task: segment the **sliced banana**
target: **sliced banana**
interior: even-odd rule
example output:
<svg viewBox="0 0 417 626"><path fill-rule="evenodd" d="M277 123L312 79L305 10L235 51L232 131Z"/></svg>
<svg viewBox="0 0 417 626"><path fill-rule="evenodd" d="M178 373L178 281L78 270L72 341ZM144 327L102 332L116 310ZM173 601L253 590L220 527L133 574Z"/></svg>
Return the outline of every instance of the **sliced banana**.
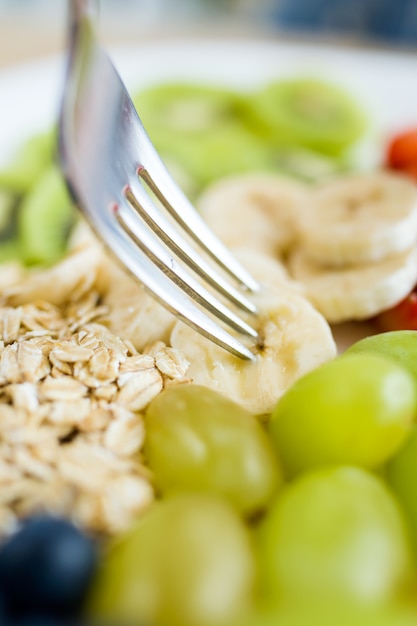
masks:
<svg viewBox="0 0 417 626"><path fill-rule="evenodd" d="M305 290L303 284L296 281L289 275L287 268L281 261L258 250L252 249L245 247L231 248L231 251L237 259L250 273L256 281L266 288L281 288L303 294Z"/></svg>
<svg viewBox="0 0 417 626"><path fill-rule="evenodd" d="M369 173L346 175L318 187L312 194L310 207L299 223L301 245L310 259L323 264L337 266L359 264L378 261L407 250L417 241L417 187L412 181L398 174L379 171Z"/></svg>
<svg viewBox="0 0 417 626"><path fill-rule="evenodd" d="M417 247L409 250L376 263L344 268L329 268L312 263L304 250L300 249L292 253L288 261L290 273L294 278L304 284L307 296L311 302L324 316L328 321L333 323L351 320L361 320L369 318L399 302L411 291L417 282Z"/></svg>
<svg viewBox="0 0 417 626"><path fill-rule="evenodd" d="M255 321L263 344L257 351L255 362L243 361L220 348L179 321L174 325L170 342L173 347L180 350L190 363L187 374L195 383L207 386L218 391L246 408L255 415L263 415L271 412L280 396L302 375L335 356L336 348L329 325L324 319L305 298L283 288L279 290L270 288L260 291L255 297L260 313Z"/></svg>
<svg viewBox="0 0 417 626"><path fill-rule="evenodd" d="M132 342L136 349L140 351L156 341L168 341L172 328L176 320L175 316L161 305L146 291L144 287L123 270L112 260L108 259L102 269L101 284L105 286L105 292L103 296L103 303L109 307L109 312L106 317L106 323L112 332Z"/></svg>
<svg viewBox="0 0 417 626"><path fill-rule="evenodd" d="M259 250L274 257L278 257L289 249L296 236L296 226L308 200L307 189L302 183L274 174L255 173L231 176L213 184L205 190L198 200L197 205L202 215L210 227L225 244L232 248L243 247Z"/></svg>

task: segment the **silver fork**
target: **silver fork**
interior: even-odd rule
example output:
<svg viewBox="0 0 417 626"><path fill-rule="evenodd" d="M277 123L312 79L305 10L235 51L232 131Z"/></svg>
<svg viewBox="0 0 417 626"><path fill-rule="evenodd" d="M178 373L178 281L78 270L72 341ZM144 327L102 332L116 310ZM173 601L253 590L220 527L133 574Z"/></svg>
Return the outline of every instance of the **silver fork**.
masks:
<svg viewBox="0 0 417 626"><path fill-rule="evenodd" d="M258 311L246 294L258 290L258 284L234 258L209 229L167 171L146 133L125 87L106 53L97 42L93 25L98 3L91 0L71 0L69 4L70 14L70 33L68 63L59 119L59 150L61 165L68 187L76 203L96 233L107 247L142 284L171 312L205 336L232 353L245 359L254 359L253 348L257 341L257 331L246 321ZM235 284L225 277L226 272ZM242 310L239 315L232 308Z"/></svg>

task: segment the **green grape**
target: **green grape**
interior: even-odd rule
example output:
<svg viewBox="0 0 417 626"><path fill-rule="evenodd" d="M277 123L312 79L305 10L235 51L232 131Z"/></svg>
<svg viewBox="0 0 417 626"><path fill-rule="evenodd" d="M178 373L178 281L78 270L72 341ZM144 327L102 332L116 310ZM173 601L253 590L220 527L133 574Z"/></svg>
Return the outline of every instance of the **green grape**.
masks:
<svg viewBox="0 0 417 626"><path fill-rule="evenodd" d="M226 623L242 611L246 610L251 600L255 573L254 555L248 531L232 507L222 500L215 497L198 494L180 494L157 503L125 536L118 539L110 549L99 572L90 596L90 611L93 616L113 623L154 624L160 626L216 626L220 623Z"/></svg>
<svg viewBox="0 0 417 626"><path fill-rule="evenodd" d="M410 436L402 448L388 463L385 468L385 477L401 504L406 514L415 547L417 550L417 448L417 428L414 427Z"/></svg>
<svg viewBox="0 0 417 626"><path fill-rule="evenodd" d="M243 514L253 514L264 508L274 494L281 482L281 476L275 452L267 435L259 422L241 407L211 389L195 385L182 385L168 388L152 401L146 413L146 430L145 453L149 466L154 474L157 489L164 494L176 491L205 491L225 495Z"/></svg>
<svg viewBox="0 0 417 626"><path fill-rule="evenodd" d="M287 486L260 524L257 537L261 575L265 596L301 606L322 602L331 607L347 602L365 606L376 606L390 601L408 587L411 568L410 548L404 520L395 500L379 479L358 467L336 466L318 470L303 475Z"/></svg>
<svg viewBox="0 0 417 626"><path fill-rule="evenodd" d="M349 604L340 604L336 607L330 607L324 602L323 605L303 607L291 606L259 610L255 610L243 619L230 626L415 626L417 622L417 608L398 605L376 609L353 607Z"/></svg>
<svg viewBox="0 0 417 626"><path fill-rule="evenodd" d="M376 468L381 465L400 448L410 432L416 409L416 392L413 377L406 369L384 356L372 354L357 354L338 358L321 366L297 381L278 402L271 416L270 431L284 468L289 476L312 467L333 463L343 463L357 465L367 468Z"/></svg>
<svg viewBox="0 0 417 626"><path fill-rule="evenodd" d="M360 353L370 352L384 355L393 359L410 371L417 383L417 331L413 330L399 330L395 331L391 331L369 336L358 341L347 349L345 354Z"/></svg>

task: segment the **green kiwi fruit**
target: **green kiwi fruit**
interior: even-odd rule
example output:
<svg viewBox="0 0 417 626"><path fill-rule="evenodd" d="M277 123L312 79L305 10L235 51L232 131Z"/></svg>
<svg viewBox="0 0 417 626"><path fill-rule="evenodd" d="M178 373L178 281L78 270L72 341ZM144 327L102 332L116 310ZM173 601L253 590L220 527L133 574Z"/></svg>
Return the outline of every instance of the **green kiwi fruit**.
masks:
<svg viewBox="0 0 417 626"><path fill-rule="evenodd" d="M226 126L238 119L243 108L243 96L234 91L208 85L204 85L181 83L169 83L149 88L138 93L134 98L140 117L151 137L156 137L163 134L175 135L180 134L181 136L206 134L214 129Z"/></svg>
<svg viewBox="0 0 417 626"><path fill-rule="evenodd" d="M30 191L23 199L19 207L18 220L18 234L24 262L29 265L34 264L50 264L60 258L65 251L69 232L75 220L75 211L61 174L55 166L50 166L42 175Z"/></svg>
<svg viewBox="0 0 417 626"><path fill-rule="evenodd" d="M140 116L155 146L162 157L173 169L181 171L182 179L194 181L194 194L205 185L219 177L227 174L271 167L269 150L263 145L263 141L246 123L246 95L239 92L207 85L199 85L183 83L169 83L147 89L139 93L135 99Z"/></svg>
<svg viewBox="0 0 417 626"><path fill-rule="evenodd" d="M313 150L300 146L275 146L271 148L271 161L275 170L285 175L296 178L307 183L316 183L332 177L348 169L346 164L340 159L333 158Z"/></svg>
<svg viewBox="0 0 417 626"><path fill-rule="evenodd" d="M359 139L366 127L365 115L352 98L339 87L317 79L300 79L282 80L271 83L250 98L248 113L263 130L265 136L279 144L301 145L329 155L339 155Z"/></svg>
<svg viewBox="0 0 417 626"><path fill-rule="evenodd" d="M0 188L7 190L17 195L24 195L36 181L48 165L52 163L55 141L55 132L49 132L44 133L33 136L23 144L10 162L4 167L0 169Z"/></svg>
<svg viewBox="0 0 417 626"><path fill-rule="evenodd" d="M0 241L0 264L5 262L19 260L22 255L20 245L18 240L15 236L14 238L4 241Z"/></svg>
<svg viewBox="0 0 417 626"><path fill-rule="evenodd" d="M266 145L256 135L237 125L230 125L222 129L215 129L203 137L190 137L183 139L175 145L161 141L156 143L156 147L164 158L171 162L175 160L183 170L187 171L200 189L206 185L221 177L236 173L242 173L257 170L261 171L273 169L273 155Z"/></svg>
<svg viewBox="0 0 417 626"><path fill-rule="evenodd" d="M12 226L14 210L16 206L16 197L11 193L0 188L0 240L3 240L8 237Z"/></svg>

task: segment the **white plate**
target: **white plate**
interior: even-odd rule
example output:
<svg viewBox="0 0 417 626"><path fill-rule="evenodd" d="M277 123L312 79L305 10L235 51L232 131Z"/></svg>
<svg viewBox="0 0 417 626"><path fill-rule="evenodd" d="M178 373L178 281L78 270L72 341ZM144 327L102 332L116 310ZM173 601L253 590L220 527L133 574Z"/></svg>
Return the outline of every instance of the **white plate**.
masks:
<svg viewBox="0 0 417 626"><path fill-rule="evenodd" d="M389 135L400 129L417 125L417 54L342 48L307 43L254 40L231 40L212 39L208 40L163 41L109 51L129 90L163 81L179 79L204 82L246 89L260 86L272 79L285 76L306 75L324 78L344 87L362 103L371 121L370 130L358 153L366 165L372 165L380 161L384 143ZM12 151L25 137L38 130L50 127L56 118L64 70L64 58L58 57L28 64L0 72L0 162L6 160ZM336 330L336 337L341 347L372 331L363 324L351 324Z"/></svg>
<svg viewBox="0 0 417 626"><path fill-rule="evenodd" d="M372 155L377 153L372 143L379 143L389 132L417 122L417 55L331 47L304 43L255 40L235 40L210 39L206 40L172 40L113 50L110 54L130 90L169 79L182 79L208 82L246 89L259 86L274 78L295 74L319 76L344 86L359 98L373 122L372 141L368 146ZM64 70L64 59L60 57L26 64L0 72L0 161L4 161L16 145L30 133L48 126L55 120Z"/></svg>

